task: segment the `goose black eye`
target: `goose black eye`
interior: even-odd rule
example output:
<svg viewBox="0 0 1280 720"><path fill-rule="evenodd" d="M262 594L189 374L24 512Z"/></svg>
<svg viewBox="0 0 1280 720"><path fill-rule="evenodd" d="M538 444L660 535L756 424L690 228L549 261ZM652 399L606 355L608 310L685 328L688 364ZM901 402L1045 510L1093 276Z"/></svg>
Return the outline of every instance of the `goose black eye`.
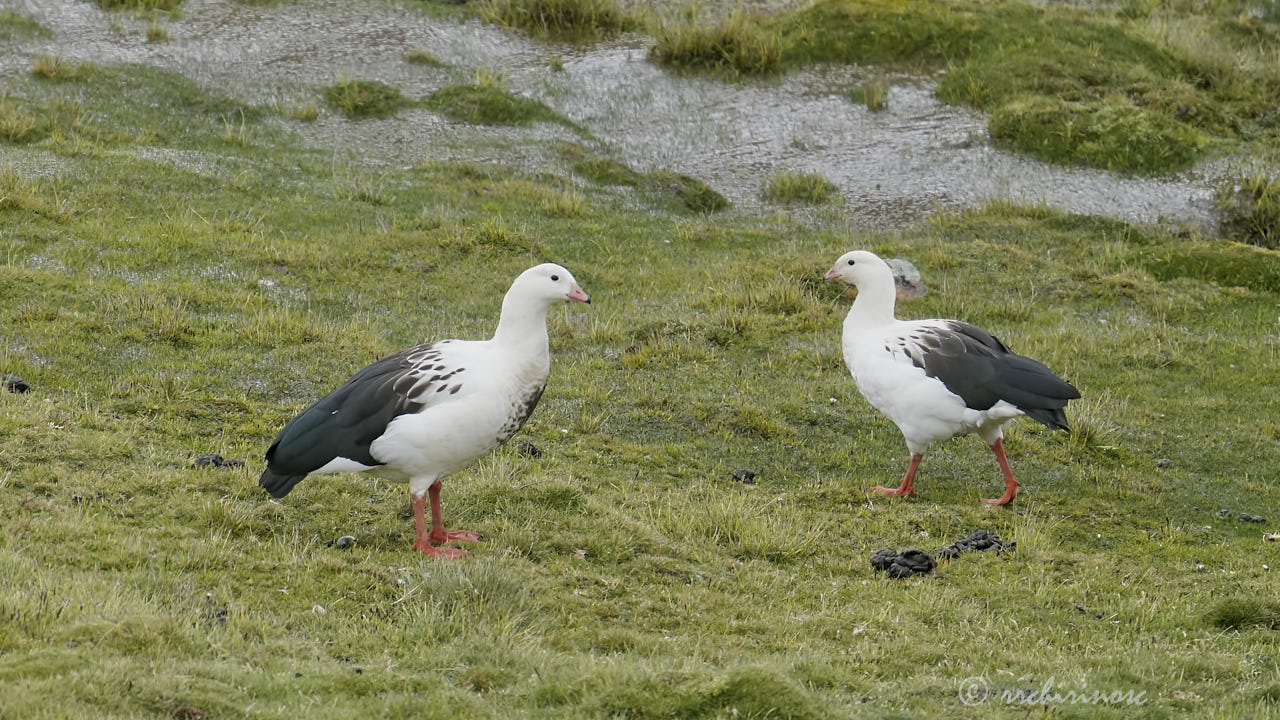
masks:
<svg viewBox="0 0 1280 720"><path fill-rule="evenodd" d="M553 281L558 281L559 279L558 275L554 275L554 274L549 278Z"/></svg>
<svg viewBox="0 0 1280 720"><path fill-rule="evenodd" d="M850 266L856 265L855 264L855 260L851 259L846 263Z"/></svg>

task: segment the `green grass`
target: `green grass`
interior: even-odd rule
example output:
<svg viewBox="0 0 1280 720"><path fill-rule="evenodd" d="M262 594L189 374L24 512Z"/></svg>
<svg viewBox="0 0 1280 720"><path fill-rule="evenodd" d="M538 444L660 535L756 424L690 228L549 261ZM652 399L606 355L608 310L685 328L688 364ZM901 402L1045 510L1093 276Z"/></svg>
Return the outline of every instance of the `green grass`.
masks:
<svg viewBox="0 0 1280 720"><path fill-rule="evenodd" d="M410 104L398 88L379 81L343 78L333 85L323 89L323 97L331 107L340 111L350 118L381 117L390 115Z"/></svg>
<svg viewBox="0 0 1280 720"><path fill-rule="evenodd" d="M769 202L784 204L822 204L832 202L839 198L839 188L818 173L801 173L790 171L779 171L768 178L761 194Z"/></svg>
<svg viewBox="0 0 1280 720"><path fill-rule="evenodd" d="M405 52L403 57L405 61L410 63L432 67L445 67L448 65L436 55L426 50L420 48L416 48Z"/></svg>
<svg viewBox="0 0 1280 720"><path fill-rule="evenodd" d="M786 42L777 32L767 27L752 14L739 7L725 20L717 24L702 21L696 11L696 6L690 4L682 14L664 19L653 30L655 43L650 50L650 57L660 64L675 68L717 71L728 75L769 73L780 69Z"/></svg>
<svg viewBox="0 0 1280 720"><path fill-rule="evenodd" d="M1274 249L1280 248L1280 178L1259 173L1248 176L1229 178L1220 185L1215 195L1219 211L1223 232L1242 241Z"/></svg>
<svg viewBox="0 0 1280 720"><path fill-rule="evenodd" d="M182 0L93 0L97 5L106 10L162 11L171 13L177 11L183 4Z"/></svg>
<svg viewBox="0 0 1280 720"><path fill-rule="evenodd" d="M638 22L614 0L482 0L477 10L485 20L513 28L518 28L535 36L583 42L599 40L636 28Z"/></svg>
<svg viewBox="0 0 1280 720"><path fill-rule="evenodd" d="M502 78L486 71L480 71L475 82L471 84L445 86L433 92L425 101L425 107L456 121L476 124L530 126L538 122L549 122L562 125L582 135L586 130L536 99L521 96L507 90Z"/></svg>
<svg viewBox="0 0 1280 720"><path fill-rule="evenodd" d="M640 173L621 162L607 157L593 154L577 146L563 144L560 149L562 155L572 161L572 169L574 173L597 184L634 187L659 208L677 212L712 213L726 209L731 205L727 199L704 182L683 174L662 170Z"/></svg>
<svg viewBox="0 0 1280 720"><path fill-rule="evenodd" d="M1272 516L1279 503L1274 398L1277 252L1206 237L1004 204L934 218L904 232L851 229L846 222L723 213L711 221L633 203L647 176L582 152L567 156L561 175L494 164L438 162L370 169L347 165L260 122L271 114L162 71L103 65L90 81L11 77L7 107L33 118L81 103L86 148L46 135L5 149L16 162L0 178L0 372L22 375L34 391L0 398L0 716L30 718L632 717L1264 718L1277 715L1274 548L1261 537L1274 529L1219 516L1219 508ZM544 259L566 264L594 300L551 312L552 378L538 411L512 444L444 483L449 522L486 535L471 559L441 564L414 552L404 487L361 477L312 478L276 503L254 485L264 449L291 415L377 357L431 337L487 337L512 276ZM1062 435L1021 420L1006 439L1023 490L1014 509L980 504L1001 482L989 451L972 438L941 445L924 460L913 501L868 497L865 486L896 481L907 461L900 434L861 399L841 361L839 331L853 293L820 278L835 257L854 246L913 260L932 291L899 311L905 317L963 317L1067 376L1085 395L1068 410L1075 431ZM878 547L937 549L981 526L1017 543L1010 555L969 554L943 564L936 577L897 582L872 574L867 558ZM1144 707L1006 706L995 698L1052 679L1069 687L1148 694ZM979 708L960 703L961 682L984 676L995 696ZM202 451L247 460L245 469L195 469L191 460ZM52 155L56 176L35 176L24 161ZM245 141L227 141L226 119L244 117ZM199 166L161 160L167 151L204 159ZM743 466L758 472L757 486L730 479ZM543 449L538 459L516 452L523 439ZM346 551L328 543L345 533L359 539Z"/></svg>
<svg viewBox="0 0 1280 720"><path fill-rule="evenodd" d="M98 69L94 63L68 61L58 57L45 55L34 59L32 66L32 73L37 76L55 81L76 80L84 80Z"/></svg>
<svg viewBox="0 0 1280 720"><path fill-rule="evenodd" d="M1227 3L1201 5L1177 4L1141 13L1061 7L1008 0L984 4L961 0L824 0L776 15L753 15L740 9L717 25L702 24L692 12L655 29L654 59L672 67L713 69L731 74L763 74L819 63L836 62L945 69L936 91L942 99L989 112L992 138L999 144L1055 163L1088 165L1126 172L1156 174L1186 169L1213 150L1244 142L1277 148L1280 144L1269 110L1280 103L1280 64L1275 63L1280 34L1274 15Z"/></svg>
<svg viewBox="0 0 1280 720"><path fill-rule="evenodd" d="M0 10L0 40L9 40L23 38L46 38L52 35L51 31L29 16L14 10Z"/></svg>
<svg viewBox="0 0 1280 720"><path fill-rule="evenodd" d="M882 111L888 108L889 87L885 84L880 82L874 82L852 88L847 92L847 96L851 101L865 106L870 110L874 112Z"/></svg>

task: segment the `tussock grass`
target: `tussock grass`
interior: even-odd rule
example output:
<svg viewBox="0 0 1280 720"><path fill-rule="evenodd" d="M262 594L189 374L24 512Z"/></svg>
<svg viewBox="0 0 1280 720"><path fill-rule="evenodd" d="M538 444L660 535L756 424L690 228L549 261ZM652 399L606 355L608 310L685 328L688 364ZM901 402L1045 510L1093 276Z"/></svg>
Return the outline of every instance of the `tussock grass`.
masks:
<svg viewBox="0 0 1280 720"><path fill-rule="evenodd" d="M476 81L472 84L447 86L433 92L425 101L426 107L456 121L480 124L528 126L538 122L549 122L559 124L583 134L587 133L583 128L539 101L513 93L506 89L504 77L487 70L477 71Z"/></svg>
<svg viewBox="0 0 1280 720"><path fill-rule="evenodd" d="M410 63L432 67L445 67L448 65L436 55L424 49L419 48L415 48L405 52L403 56L405 61Z"/></svg>
<svg viewBox="0 0 1280 720"><path fill-rule="evenodd" d="M1273 249L1280 249L1280 179L1257 172L1251 176L1230 178L1219 186L1215 195L1223 231L1230 236L1257 245Z"/></svg>
<svg viewBox="0 0 1280 720"><path fill-rule="evenodd" d="M330 106L351 118L376 117L391 115L406 106L408 102L399 89L378 81L362 80L343 78L333 85L324 88L323 94L326 101Z"/></svg>
<svg viewBox="0 0 1280 720"><path fill-rule="evenodd" d="M886 83L874 82L849 89L847 95L851 101L865 106L870 110L874 112L882 111L888 108L889 89Z"/></svg>
<svg viewBox="0 0 1280 720"><path fill-rule="evenodd" d="M92 63L79 63L67 61L58 57L44 55L37 58L32 65L32 73L37 76L56 81L85 79L97 70L97 66Z"/></svg>
<svg viewBox="0 0 1280 720"><path fill-rule="evenodd" d="M663 20L653 31L655 42L649 55L660 64L683 69L712 70L735 74L763 74L780 69L786 42L777 32L764 24L755 16L739 6L728 18L718 25L710 25L699 20L695 5L689 5L682 14Z"/></svg>
<svg viewBox="0 0 1280 720"><path fill-rule="evenodd" d="M637 27L637 21L614 0L483 0L478 10L484 19L507 27L521 29L535 36L580 41L593 41L610 37Z"/></svg>
<svg viewBox="0 0 1280 720"><path fill-rule="evenodd" d="M839 188L818 173L800 173L786 170L777 172L768 178L762 192L763 198L769 202L785 204L805 203L810 204L822 204L832 202L839 198Z"/></svg>

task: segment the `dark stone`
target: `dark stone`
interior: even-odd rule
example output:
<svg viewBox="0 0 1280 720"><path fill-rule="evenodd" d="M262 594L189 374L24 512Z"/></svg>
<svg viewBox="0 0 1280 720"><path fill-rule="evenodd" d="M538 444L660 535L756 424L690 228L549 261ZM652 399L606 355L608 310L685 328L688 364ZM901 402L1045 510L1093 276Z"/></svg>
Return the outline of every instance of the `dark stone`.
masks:
<svg viewBox="0 0 1280 720"><path fill-rule="evenodd" d="M1265 523L1266 521L1265 517L1258 515L1247 513L1241 513L1239 516L1239 520L1243 522L1258 523Z"/></svg>
<svg viewBox="0 0 1280 720"><path fill-rule="evenodd" d="M1167 468L1173 466L1173 461L1168 458L1160 458L1155 461L1156 466L1159 468Z"/></svg>
<svg viewBox="0 0 1280 720"><path fill-rule="evenodd" d="M542 455L542 451L530 442L525 440L518 446L518 453L524 457L538 458Z"/></svg>
<svg viewBox="0 0 1280 720"><path fill-rule="evenodd" d="M874 570L888 574L891 578L900 579L916 575L923 575L931 573L937 565L932 556L925 552L914 548L910 548L899 553L888 549L877 550L869 559Z"/></svg>
<svg viewBox="0 0 1280 720"><path fill-rule="evenodd" d="M755 478L757 474L752 470L744 468L734 471L732 474L733 479L744 484L752 485L756 484Z"/></svg>
<svg viewBox="0 0 1280 720"><path fill-rule="evenodd" d="M357 542L356 537L351 535L344 535L331 542L332 545L340 549L348 549L354 546Z"/></svg>
<svg viewBox="0 0 1280 720"><path fill-rule="evenodd" d="M1233 514L1232 510L1226 508L1222 508L1217 511L1217 515L1221 518L1225 518L1229 517Z"/></svg>
<svg viewBox="0 0 1280 720"><path fill-rule="evenodd" d="M943 548L936 554L939 559L952 559L966 552L994 549L1002 553L1011 550L1015 547L1015 543L1005 543L995 533L982 529L974 531L964 538Z"/></svg>
<svg viewBox="0 0 1280 720"><path fill-rule="evenodd" d="M0 382L6 391L17 393L28 393L30 390L30 386L24 379L17 375L6 373L0 378Z"/></svg>

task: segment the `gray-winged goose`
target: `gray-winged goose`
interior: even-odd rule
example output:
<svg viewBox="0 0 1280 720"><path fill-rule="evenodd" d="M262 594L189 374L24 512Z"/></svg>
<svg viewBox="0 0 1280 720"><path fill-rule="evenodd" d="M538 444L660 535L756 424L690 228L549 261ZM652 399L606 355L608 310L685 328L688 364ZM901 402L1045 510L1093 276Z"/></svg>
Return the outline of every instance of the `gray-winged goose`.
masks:
<svg viewBox="0 0 1280 720"><path fill-rule="evenodd" d="M274 497L282 497L309 474L368 472L409 485L416 530L414 549L435 557L457 557L468 553L453 547L437 547L451 541L479 541L477 533L445 530L440 499L441 482L446 476L463 469L516 433L534 410L548 379L550 362L545 314L553 303L568 300L591 302L569 271L559 265L548 263L529 268L517 277L504 298L497 330L491 339L482 341L442 340L413 347L380 360L356 373L343 385L304 410L284 427L266 454L267 466L258 483ZM431 506L431 531L426 531L424 507L427 496Z"/></svg>
<svg viewBox="0 0 1280 720"><path fill-rule="evenodd" d="M892 271L884 261L868 251L854 251L842 255L824 277L857 287L857 296L843 324L843 354L857 386L870 403L897 424L912 456L900 488L871 487L871 492L914 497L913 479L929 443L974 432L994 451L1007 485L1002 497L982 501L999 506L1013 501L1019 486L1008 465L1003 446L1003 428L1013 419L1024 414L1052 428L1069 429L1064 411L1068 401L1081 397L1078 391L1039 362L1014 353L990 333L961 321L934 319L906 321L894 319L896 291Z"/></svg>

